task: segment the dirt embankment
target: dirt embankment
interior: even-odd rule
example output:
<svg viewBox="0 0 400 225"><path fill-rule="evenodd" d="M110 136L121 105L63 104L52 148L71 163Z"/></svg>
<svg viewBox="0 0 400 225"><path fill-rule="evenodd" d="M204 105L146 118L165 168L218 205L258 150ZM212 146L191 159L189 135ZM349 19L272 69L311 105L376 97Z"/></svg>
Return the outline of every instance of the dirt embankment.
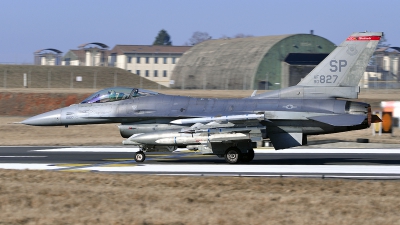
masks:
<svg viewBox="0 0 400 225"><path fill-rule="evenodd" d="M76 93L29 93L7 92L0 92L0 115L5 116L30 116L39 114L44 112L71 105L76 103L87 97L90 94Z"/></svg>

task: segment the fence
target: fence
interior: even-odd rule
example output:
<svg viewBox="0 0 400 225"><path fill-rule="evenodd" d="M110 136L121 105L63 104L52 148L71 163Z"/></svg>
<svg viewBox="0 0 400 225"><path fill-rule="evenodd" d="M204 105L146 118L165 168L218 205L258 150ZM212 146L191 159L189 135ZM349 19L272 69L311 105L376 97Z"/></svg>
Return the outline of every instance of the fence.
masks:
<svg viewBox="0 0 400 225"><path fill-rule="evenodd" d="M125 86L149 89L158 89L167 88L163 86L139 76L118 68L106 67L85 67L63 66L37 66L15 65L0 65L0 71L2 78L0 81L0 88L21 88L23 87L32 88L89 88L98 89L115 86Z"/></svg>

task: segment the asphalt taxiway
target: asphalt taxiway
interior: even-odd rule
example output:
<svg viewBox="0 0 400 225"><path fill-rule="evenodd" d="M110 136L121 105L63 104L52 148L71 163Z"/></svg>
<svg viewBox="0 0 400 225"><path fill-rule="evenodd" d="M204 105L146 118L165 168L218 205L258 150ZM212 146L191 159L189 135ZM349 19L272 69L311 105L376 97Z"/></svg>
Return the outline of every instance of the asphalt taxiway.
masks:
<svg viewBox="0 0 400 225"><path fill-rule="evenodd" d="M224 159L216 156L202 155L187 151L169 152L152 152L146 153L146 161L142 163L135 163L134 155L138 148L104 147L53 147L49 146L37 147L0 146L0 168L7 169L39 169L61 171L75 171L148 174L173 175L232 176L281 176L330 177L362 178L373 179L400 179L400 149L352 149L348 148L334 149L292 149L277 151L270 149L257 149L255 158L252 162L244 164L230 165L226 163Z"/></svg>

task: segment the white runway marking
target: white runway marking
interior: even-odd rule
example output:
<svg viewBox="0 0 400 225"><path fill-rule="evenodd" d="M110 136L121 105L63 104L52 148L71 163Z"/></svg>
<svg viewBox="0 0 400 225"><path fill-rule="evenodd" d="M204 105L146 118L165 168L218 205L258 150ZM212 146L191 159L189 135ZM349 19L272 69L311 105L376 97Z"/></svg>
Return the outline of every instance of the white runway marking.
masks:
<svg viewBox="0 0 400 225"><path fill-rule="evenodd" d="M63 148L47 149L37 150L33 150L31 151L38 152L135 152L139 151L139 148L135 147L136 148L98 148L88 147L86 148L78 147L76 148Z"/></svg>
<svg viewBox="0 0 400 225"><path fill-rule="evenodd" d="M181 165L162 165L148 164L144 166L124 167L90 167L85 169L107 172L128 172L132 171L139 172L176 172L215 173L290 173L347 173L374 174L384 173L389 174L400 174L400 166L365 166L343 165L205 165L201 164Z"/></svg>
<svg viewBox="0 0 400 225"><path fill-rule="evenodd" d="M55 167L48 164L32 164L26 163L28 164L20 163L0 163L0 168L3 169L7 169L24 170L50 170L54 168Z"/></svg>
<svg viewBox="0 0 400 225"><path fill-rule="evenodd" d="M207 165L201 164L179 165L168 165L146 164L140 164L140 166L120 166L116 167L107 165L103 166L87 166L83 168L70 168L75 170L109 172L151 172L174 173L221 173L219 174L230 173L238 174L247 173L267 173L288 174L293 173L316 174L314 173L323 174L383 174L400 175L400 166L378 166L356 165L227 165ZM6 163L0 163L0 168L6 169L33 170L52 170L67 169L67 167L45 164L38 164Z"/></svg>
<svg viewBox="0 0 400 225"><path fill-rule="evenodd" d="M304 174L300 176L310 176L332 174L331 177L346 176L353 176L364 175L373 177L374 175L385 174L392 176L400 176L400 166L396 165L295 165L262 165L240 164L236 165L224 164L213 165L207 164L148 164L136 163L132 160L127 160L124 166L125 161L111 162L81 166L66 166L62 164L16 163L0 163L0 168L6 169L33 170L77 170L88 171L111 172L133 172L159 174L157 173L168 174L200 174L204 173L210 175L210 174L233 176L243 174L249 174L265 176L273 176L281 174L295 176L295 174ZM358 154L400 154L400 149L292 149L276 151L272 149L255 149L256 154L272 154L285 153L292 154L296 153L323 154L345 153ZM75 147L71 148L60 148L37 150L33 151L45 153L50 152L112 152L135 152L139 150L138 148L117 148L107 147L103 148L93 147ZM7 157L25 157L23 156L4 156ZM37 157L46 157L44 156L34 156ZM118 163L118 166L113 165Z"/></svg>
<svg viewBox="0 0 400 225"><path fill-rule="evenodd" d="M73 147L69 148L62 148L46 149L36 150L32 150L30 151L37 152L135 152L139 151L139 147L135 147L123 148L124 147L119 148L115 148L109 147L111 148L93 147ZM183 151L188 151L187 149L180 148L176 150L178 151L176 152Z"/></svg>
<svg viewBox="0 0 400 225"><path fill-rule="evenodd" d="M329 149L302 149L298 148L300 149L287 149L283 150L263 149L255 149L255 153L271 153L269 154L278 153L287 153L291 154L296 153L301 153L322 154L337 153L344 154L342 153L357 154L400 154L400 149L359 149L351 148Z"/></svg>
<svg viewBox="0 0 400 225"><path fill-rule="evenodd" d="M0 158L43 158L48 156L0 156Z"/></svg>
<svg viewBox="0 0 400 225"><path fill-rule="evenodd" d="M335 153L364 154L400 154L400 149L357 149L351 148L343 149L345 148L335 149L288 149L282 150L266 149L258 148L260 149L255 149L255 153L274 154L288 153L286 154L300 153L323 154ZM60 148L37 150L31 150L37 152L135 152L139 151L139 147L129 148L104 148L98 147L100 148L94 147L75 147L73 148ZM179 149L175 152L185 151L189 151L186 149Z"/></svg>

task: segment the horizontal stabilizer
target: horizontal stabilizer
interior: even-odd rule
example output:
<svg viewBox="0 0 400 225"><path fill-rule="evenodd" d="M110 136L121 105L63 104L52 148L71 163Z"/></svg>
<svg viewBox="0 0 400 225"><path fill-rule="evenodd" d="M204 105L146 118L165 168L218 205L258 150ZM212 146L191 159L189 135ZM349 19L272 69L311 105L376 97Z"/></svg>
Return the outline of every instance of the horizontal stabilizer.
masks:
<svg viewBox="0 0 400 225"><path fill-rule="evenodd" d="M338 115L316 116L312 117L308 117L308 119L328 124L334 126L353 126L361 124L366 118L366 115L360 115L344 114L340 114Z"/></svg>
<svg viewBox="0 0 400 225"><path fill-rule="evenodd" d="M292 147L301 146L302 144L303 138L303 134L301 133L271 133L273 134L268 133L269 138L273 145L276 150L280 149L284 149Z"/></svg>

